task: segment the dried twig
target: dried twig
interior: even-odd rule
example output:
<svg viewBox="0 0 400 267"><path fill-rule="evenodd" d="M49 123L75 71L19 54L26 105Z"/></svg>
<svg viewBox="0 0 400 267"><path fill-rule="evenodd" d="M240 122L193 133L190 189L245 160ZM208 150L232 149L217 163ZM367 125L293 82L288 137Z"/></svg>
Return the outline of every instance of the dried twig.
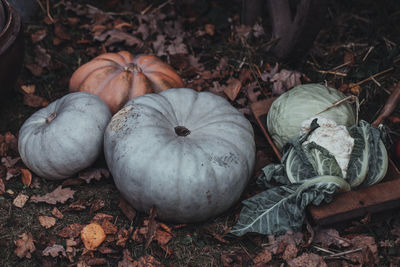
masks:
<svg viewBox="0 0 400 267"><path fill-rule="evenodd" d="M352 87L355 87L360 85L381 75L391 71L395 68L391 67L385 70L375 74L359 82L355 83Z"/></svg>
<svg viewBox="0 0 400 267"><path fill-rule="evenodd" d="M351 95L333 103L332 104L332 105L319 112L316 114L314 115L318 115L334 107L336 107L343 103L347 101L351 103L355 103L356 107L356 122L358 122L358 116L359 108L360 106L359 101L357 97L353 95Z"/></svg>
<svg viewBox="0 0 400 267"><path fill-rule="evenodd" d="M346 251L333 254L327 255L328 256L323 256L323 259L333 259L344 256L345 255L346 255L359 252L362 251L362 248L359 248L355 249Z"/></svg>
<svg viewBox="0 0 400 267"><path fill-rule="evenodd" d="M381 124L383 120L391 114L397 106L400 100L400 82L398 82L394 87L394 88L391 94L387 100L386 103L377 119L372 123L372 126L377 127Z"/></svg>

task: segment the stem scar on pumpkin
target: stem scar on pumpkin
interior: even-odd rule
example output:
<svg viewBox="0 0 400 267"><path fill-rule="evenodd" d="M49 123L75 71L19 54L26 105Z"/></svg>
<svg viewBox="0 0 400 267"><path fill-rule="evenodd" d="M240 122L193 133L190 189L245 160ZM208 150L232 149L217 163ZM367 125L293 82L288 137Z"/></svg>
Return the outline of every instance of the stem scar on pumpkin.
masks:
<svg viewBox="0 0 400 267"><path fill-rule="evenodd" d="M52 121L56 118L57 114L58 113L54 112L50 114L46 119L46 123L50 123Z"/></svg>
<svg viewBox="0 0 400 267"><path fill-rule="evenodd" d="M128 64L128 65L123 67L123 70L126 71L136 73L141 73L143 72L141 68L136 64L132 63Z"/></svg>
<svg viewBox="0 0 400 267"><path fill-rule="evenodd" d="M191 133L190 130L189 131L186 127L182 126L177 126L173 129L175 129L175 133L179 136L186 136L190 134Z"/></svg>

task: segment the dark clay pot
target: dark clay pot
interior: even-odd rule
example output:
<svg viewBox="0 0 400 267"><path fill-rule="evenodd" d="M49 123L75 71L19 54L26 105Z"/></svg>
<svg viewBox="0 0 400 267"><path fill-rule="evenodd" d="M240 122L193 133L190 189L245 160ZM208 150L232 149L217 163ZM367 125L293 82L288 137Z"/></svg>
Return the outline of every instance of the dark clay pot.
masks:
<svg viewBox="0 0 400 267"><path fill-rule="evenodd" d="M0 0L0 4L4 11L5 18L0 18L0 22L4 20L4 25L0 26L0 98L7 94L11 94L16 91L13 90L23 64L24 52L24 45L22 25L20 17L13 7L5 0Z"/></svg>

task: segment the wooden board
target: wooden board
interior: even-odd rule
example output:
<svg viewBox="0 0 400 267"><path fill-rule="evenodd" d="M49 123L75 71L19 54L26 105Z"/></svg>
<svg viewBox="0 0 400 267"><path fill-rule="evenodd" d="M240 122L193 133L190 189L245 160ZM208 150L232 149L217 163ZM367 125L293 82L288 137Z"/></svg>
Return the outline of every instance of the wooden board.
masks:
<svg viewBox="0 0 400 267"><path fill-rule="evenodd" d="M317 224L322 225L331 224L364 216L368 213L372 213L400 207L400 172L389 158L389 165L387 174L381 183L365 188L354 191L338 194L331 203L323 204L319 206L310 206L309 211L313 220ZM266 125L267 114L270 107L275 98L272 98L254 103L250 106L258 124L277 157L278 161L281 159L281 155L268 133Z"/></svg>

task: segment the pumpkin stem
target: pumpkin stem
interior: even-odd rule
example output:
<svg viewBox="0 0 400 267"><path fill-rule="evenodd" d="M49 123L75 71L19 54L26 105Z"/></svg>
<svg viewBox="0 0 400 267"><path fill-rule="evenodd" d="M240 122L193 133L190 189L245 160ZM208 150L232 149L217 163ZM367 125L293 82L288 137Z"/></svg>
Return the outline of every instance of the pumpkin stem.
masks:
<svg viewBox="0 0 400 267"><path fill-rule="evenodd" d="M186 127L182 126L177 126L173 129L175 129L175 133L179 136L186 136L190 134L191 133L190 130L189 131Z"/></svg>
<svg viewBox="0 0 400 267"><path fill-rule="evenodd" d="M137 73L141 73L142 71L142 69L137 65L133 63L131 63L129 64L123 68L125 72L126 71Z"/></svg>
<svg viewBox="0 0 400 267"><path fill-rule="evenodd" d="M46 123L50 123L52 121L56 118L57 114L58 113L54 112L51 114L46 119Z"/></svg>

